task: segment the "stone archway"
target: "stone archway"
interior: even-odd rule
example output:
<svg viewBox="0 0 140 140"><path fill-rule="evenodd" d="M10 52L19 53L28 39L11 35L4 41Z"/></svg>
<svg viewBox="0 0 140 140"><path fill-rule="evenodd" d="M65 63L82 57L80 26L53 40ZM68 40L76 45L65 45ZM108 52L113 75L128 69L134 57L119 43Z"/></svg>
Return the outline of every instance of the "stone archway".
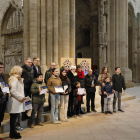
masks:
<svg viewBox="0 0 140 140"><path fill-rule="evenodd" d="M138 76L137 78L138 73L137 69L138 65L137 60L137 19L134 12L134 9L131 3L129 3L128 6L128 66L132 71L132 78L133 82L138 82Z"/></svg>
<svg viewBox="0 0 140 140"><path fill-rule="evenodd" d="M23 64L23 29L23 17L22 10L18 8L17 4L16 6L13 0L12 3L9 3L9 7L7 8L5 13L4 14L1 25L1 30L2 48L2 58L4 65L4 70L5 74L9 73L10 70L13 66L18 65L20 65L19 66Z"/></svg>

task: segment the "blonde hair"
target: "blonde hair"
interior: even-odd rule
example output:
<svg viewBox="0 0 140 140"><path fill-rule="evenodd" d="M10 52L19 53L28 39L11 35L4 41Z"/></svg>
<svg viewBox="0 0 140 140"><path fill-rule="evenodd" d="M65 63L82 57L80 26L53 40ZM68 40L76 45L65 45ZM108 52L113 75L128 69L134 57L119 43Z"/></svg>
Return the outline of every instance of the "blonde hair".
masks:
<svg viewBox="0 0 140 140"><path fill-rule="evenodd" d="M22 74L23 69L19 66L14 66L11 70L9 74L11 76L18 73Z"/></svg>

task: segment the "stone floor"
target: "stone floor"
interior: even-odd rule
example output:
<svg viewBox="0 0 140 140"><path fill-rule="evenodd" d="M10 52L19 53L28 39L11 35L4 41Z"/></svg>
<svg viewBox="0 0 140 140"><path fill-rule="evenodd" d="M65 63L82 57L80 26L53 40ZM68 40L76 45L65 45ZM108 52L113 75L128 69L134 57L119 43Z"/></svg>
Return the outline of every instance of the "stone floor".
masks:
<svg viewBox="0 0 140 140"><path fill-rule="evenodd" d="M140 91L140 86L136 87L126 91L126 93L130 94L134 94L138 97L136 99L128 101L122 103L122 109L125 110L125 113L118 112L114 114L110 115L110 114L107 115L100 113L100 109L101 108L97 109L98 113L92 113L84 115L83 118L79 118L75 119L73 118L69 119L69 122L64 122L60 124L52 124L48 122L43 124L45 125L43 126L37 126L33 129L27 128L25 129L21 132L22 138L23 136L22 140L97 140L105 140L103 139L112 140L140 140ZM8 133L3 133L5 134L0 134L0 137L4 138L7 140L9 140L8 135L10 134Z"/></svg>

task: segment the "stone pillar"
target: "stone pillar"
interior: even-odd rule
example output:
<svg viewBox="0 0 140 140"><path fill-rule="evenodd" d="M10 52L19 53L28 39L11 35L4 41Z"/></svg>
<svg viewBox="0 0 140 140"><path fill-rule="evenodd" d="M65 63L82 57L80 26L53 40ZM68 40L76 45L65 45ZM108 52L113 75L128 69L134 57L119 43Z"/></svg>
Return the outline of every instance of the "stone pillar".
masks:
<svg viewBox="0 0 140 140"><path fill-rule="evenodd" d="M70 6L70 1L68 0L62 0L62 57L67 58L69 58L70 54L70 33L69 34L70 30L70 22L69 24L70 20L69 22L70 16L69 18L70 14L69 16Z"/></svg>
<svg viewBox="0 0 140 140"><path fill-rule="evenodd" d="M30 5L30 57L32 58L37 56L37 36L38 38L37 33L37 10L38 12L37 5L37 0L31 0L29 1Z"/></svg>
<svg viewBox="0 0 140 140"><path fill-rule="evenodd" d="M134 86L132 80L132 72L128 67L128 18L126 17L129 17L125 14L128 14L128 4L127 0L119 0L120 4L119 7L120 5L120 15L119 13L120 17L120 57L121 61L120 65L122 74L125 78L126 87L132 87Z"/></svg>
<svg viewBox="0 0 140 140"><path fill-rule="evenodd" d="M52 40L53 35L53 31L52 30L53 26L52 15L53 15L52 10L52 0L47 0L47 65L49 68L51 61L52 63L52 53L53 43L52 45L53 38Z"/></svg>
<svg viewBox="0 0 140 140"><path fill-rule="evenodd" d="M75 58L75 0L70 0L70 56L71 58Z"/></svg>
<svg viewBox="0 0 140 140"><path fill-rule="evenodd" d="M115 25L116 21L115 12L115 7L116 3L115 5L115 0L111 0L110 3L110 67L113 75L115 67L115 50L116 52L115 47L115 40L116 42L115 37L115 32L116 34Z"/></svg>
<svg viewBox="0 0 140 140"><path fill-rule="evenodd" d="M53 17L54 21L53 30L54 34L53 32L54 36L54 43L53 56L53 60L56 64L56 67L59 68L59 64L58 59L59 61L58 56L58 0L54 0L53 3Z"/></svg>
<svg viewBox="0 0 140 140"><path fill-rule="evenodd" d="M24 48L24 60L28 57L30 56L30 42L29 38L30 34L29 36L30 33L29 28L29 22L30 24L29 20L30 22L29 17L29 0L25 0L23 1L24 3L24 16L23 21L24 19L23 30L24 28L23 37L24 46L23 44ZM14 26L12 23L13 27L14 27Z"/></svg>
<svg viewBox="0 0 140 140"><path fill-rule="evenodd" d="M42 72L44 75L47 69L46 62L46 0L41 0L41 64Z"/></svg>

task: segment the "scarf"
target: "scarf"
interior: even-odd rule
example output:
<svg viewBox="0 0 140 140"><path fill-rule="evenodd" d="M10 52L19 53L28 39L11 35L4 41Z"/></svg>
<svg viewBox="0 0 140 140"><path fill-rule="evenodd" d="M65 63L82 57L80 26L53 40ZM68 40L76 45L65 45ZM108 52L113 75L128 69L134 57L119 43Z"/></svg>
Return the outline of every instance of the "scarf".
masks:
<svg viewBox="0 0 140 140"><path fill-rule="evenodd" d="M78 78L83 79L85 75L83 70L82 69L80 73L78 70L76 70L78 75Z"/></svg>
<svg viewBox="0 0 140 140"><path fill-rule="evenodd" d="M23 82L23 78L20 78L22 77L16 74L12 75L17 78L22 84Z"/></svg>
<svg viewBox="0 0 140 140"><path fill-rule="evenodd" d="M73 73L72 71L70 72L74 75L72 76L77 76L77 72Z"/></svg>

